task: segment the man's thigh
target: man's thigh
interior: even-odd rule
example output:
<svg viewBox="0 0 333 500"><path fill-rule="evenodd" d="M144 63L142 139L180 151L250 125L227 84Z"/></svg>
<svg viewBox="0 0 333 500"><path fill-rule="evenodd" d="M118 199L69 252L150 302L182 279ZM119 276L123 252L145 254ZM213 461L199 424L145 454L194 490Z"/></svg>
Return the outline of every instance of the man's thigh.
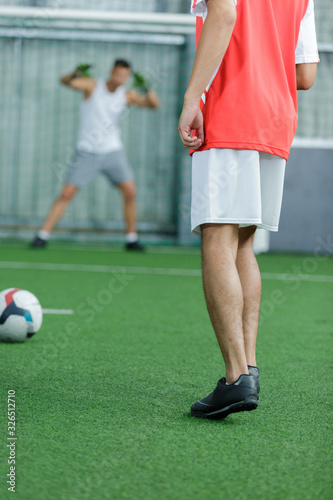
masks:
<svg viewBox="0 0 333 500"><path fill-rule="evenodd" d="M280 157L266 153L260 153L260 173L261 191L262 213L262 227L271 231L278 231L282 202L286 164L286 160Z"/></svg>
<svg viewBox="0 0 333 500"><path fill-rule="evenodd" d="M101 171L108 179L113 185L118 187L121 184L133 181L134 177L132 169L129 163L125 153L123 150L119 150L104 155L102 165Z"/></svg>
<svg viewBox="0 0 333 500"><path fill-rule="evenodd" d="M250 150L220 149L209 149L211 150L194 153L192 159L192 195L191 218L192 231L197 232L202 224L212 223L221 224L236 224L257 225L261 222L260 176L259 152Z"/></svg>
<svg viewBox="0 0 333 500"><path fill-rule="evenodd" d="M74 156L73 161L69 169L65 183L68 184L73 185L79 188L85 187L89 185L94 179L98 173L99 169L99 155L77 150Z"/></svg>

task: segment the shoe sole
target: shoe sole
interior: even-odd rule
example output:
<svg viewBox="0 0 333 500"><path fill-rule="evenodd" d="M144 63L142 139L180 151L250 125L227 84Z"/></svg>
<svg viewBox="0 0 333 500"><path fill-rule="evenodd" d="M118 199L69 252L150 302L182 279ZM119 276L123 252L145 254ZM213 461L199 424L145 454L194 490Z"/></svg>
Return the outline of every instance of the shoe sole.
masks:
<svg viewBox="0 0 333 500"><path fill-rule="evenodd" d="M250 398L243 401L239 402L233 404L216 411L208 413L197 411L191 410L191 415L198 418L204 418L220 420L226 418L229 414L241 412L246 411L250 411L255 410L258 406L258 401L254 398Z"/></svg>

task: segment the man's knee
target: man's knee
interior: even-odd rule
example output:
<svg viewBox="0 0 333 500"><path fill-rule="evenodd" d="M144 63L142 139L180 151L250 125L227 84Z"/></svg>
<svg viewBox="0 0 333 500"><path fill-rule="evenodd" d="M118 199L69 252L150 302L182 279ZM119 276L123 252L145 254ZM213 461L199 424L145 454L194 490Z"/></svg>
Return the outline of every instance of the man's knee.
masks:
<svg viewBox="0 0 333 500"><path fill-rule="evenodd" d="M120 188L126 201L131 201L135 200L137 191L134 183L127 183L121 186L120 187Z"/></svg>
<svg viewBox="0 0 333 500"><path fill-rule="evenodd" d="M77 191L77 187L73 185L65 185L59 197L59 200L67 203L71 201L74 197Z"/></svg>

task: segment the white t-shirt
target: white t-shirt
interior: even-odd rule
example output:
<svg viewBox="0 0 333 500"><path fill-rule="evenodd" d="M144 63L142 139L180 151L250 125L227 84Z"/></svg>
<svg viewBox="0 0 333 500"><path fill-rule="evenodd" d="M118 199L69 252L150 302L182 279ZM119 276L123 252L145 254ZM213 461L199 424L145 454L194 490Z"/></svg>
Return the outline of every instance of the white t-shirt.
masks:
<svg viewBox="0 0 333 500"><path fill-rule="evenodd" d="M319 62L318 50L316 32L315 23L314 2L313 0L309 0L308 8L304 17L301 23L300 31L296 51L296 64L305 63L310 63Z"/></svg>
<svg viewBox="0 0 333 500"><path fill-rule="evenodd" d="M80 121L77 146L78 150L99 154L103 154L123 149L119 124L120 119L127 107L126 88L123 86L118 87L114 92L110 92L107 87L105 79L99 79L95 89L89 98L81 102L80 115Z"/></svg>
<svg viewBox="0 0 333 500"><path fill-rule="evenodd" d="M306 13L301 23L299 37L295 55L296 59L295 64L319 62L318 50L315 25L314 0L309 0L309 1ZM207 15L207 7L206 0L192 0L191 13L204 18L205 19ZM238 0L234 0L236 5Z"/></svg>

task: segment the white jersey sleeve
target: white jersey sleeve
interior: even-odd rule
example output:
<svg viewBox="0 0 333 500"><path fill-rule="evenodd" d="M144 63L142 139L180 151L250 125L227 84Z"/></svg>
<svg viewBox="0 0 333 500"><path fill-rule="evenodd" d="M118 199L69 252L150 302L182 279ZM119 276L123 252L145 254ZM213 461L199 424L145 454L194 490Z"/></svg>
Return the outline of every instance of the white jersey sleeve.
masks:
<svg viewBox="0 0 333 500"><path fill-rule="evenodd" d="M191 7L191 13L197 16L204 17L206 17L207 13L207 7L206 0L192 0Z"/></svg>
<svg viewBox="0 0 333 500"><path fill-rule="evenodd" d="M319 62L318 49L317 43L315 23L314 2L313 0L309 0L308 8L304 17L301 23L297 47L296 50L296 64L307 63L312 63Z"/></svg>
<svg viewBox="0 0 333 500"><path fill-rule="evenodd" d="M191 13L197 16L204 17L204 19L207 15L207 4L206 0L192 0L191 7ZM237 4L237 0L234 0L235 4Z"/></svg>

